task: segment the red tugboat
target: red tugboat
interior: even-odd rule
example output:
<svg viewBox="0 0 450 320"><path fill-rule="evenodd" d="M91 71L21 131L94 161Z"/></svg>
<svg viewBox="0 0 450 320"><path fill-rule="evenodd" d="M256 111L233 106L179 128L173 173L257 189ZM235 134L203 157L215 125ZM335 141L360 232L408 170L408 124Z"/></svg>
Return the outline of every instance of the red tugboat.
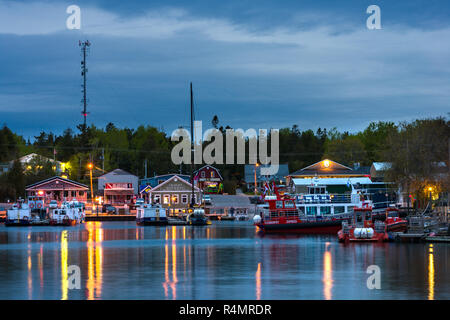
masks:
<svg viewBox="0 0 450 320"><path fill-rule="evenodd" d="M388 232L405 232L407 229L408 224L407 220L400 218L399 211L397 208L394 208L390 207L386 209L386 220L385 218L386 230Z"/></svg>
<svg viewBox="0 0 450 320"><path fill-rule="evenodd" d="M342 229L338 233L338 240L341 242L381 242L388 241L388 237L387 228L385 222L379 221L372 222L372 207L367 203L363 203L362 207L355 207L353 211L354 212L351 226L346 221L342 225Z"/></svg>
<svg viewBox="0 0 450 320"><path fill-rule="evenodd" d="M348 217L308 217L299 215L299 211L295 204L295 199L289 196L284 195L282 196L275 190L275 195L267 196L263 199L268 203L268 209L261 215L255 215L253 219L254 223L261 231L269 233L328 233L332 234L337 232L341 227L342 221L348 221Z"/></svg>

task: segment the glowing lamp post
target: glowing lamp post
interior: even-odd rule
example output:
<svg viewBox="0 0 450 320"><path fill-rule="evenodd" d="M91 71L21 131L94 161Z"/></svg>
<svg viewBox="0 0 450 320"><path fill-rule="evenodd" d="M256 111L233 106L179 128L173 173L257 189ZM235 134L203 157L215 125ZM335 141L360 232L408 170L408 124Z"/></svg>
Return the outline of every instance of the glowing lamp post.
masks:
<svg viewBox="0 0 450 320"><path fill-rule="evenodd" d="M257 179L256 172L256 168L259 167L259 163L256 163L254 169L254 184L255 182L254 194L257 195Z"/></svg>
<svg viewBox="0 0 450 320"><path fill-rule="evenodd" d="M94 203L93 196L93 187L92 176L92 172L94 165L92 163L88 163L88 165L87 166L90 172L90 180L91 196L91 203Z"/></svg>

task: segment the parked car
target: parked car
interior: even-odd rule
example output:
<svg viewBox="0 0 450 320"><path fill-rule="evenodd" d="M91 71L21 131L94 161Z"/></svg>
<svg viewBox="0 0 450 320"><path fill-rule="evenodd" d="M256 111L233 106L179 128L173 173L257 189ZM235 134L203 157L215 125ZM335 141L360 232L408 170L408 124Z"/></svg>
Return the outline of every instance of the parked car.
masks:
<svg viewBox="0 0 450 320"><path fill-rule="evenodd" d="M114 206L107 204L102 206L102 212L104 212L108 214L117 214L117 210Z"/></svg>
<svg viewBox="0 0 450 320"><path fill-rule="evenodd" d="M49 203L49 208L52 209L56 209L58 206L58 204L56 200L51 200Z"/></svg>
<svg viewBox="0 0 450 320"><path fill-rule="evenodd" d="M208 195L203 195L203 203L206 205L211 205L211 197Z"/></svg>

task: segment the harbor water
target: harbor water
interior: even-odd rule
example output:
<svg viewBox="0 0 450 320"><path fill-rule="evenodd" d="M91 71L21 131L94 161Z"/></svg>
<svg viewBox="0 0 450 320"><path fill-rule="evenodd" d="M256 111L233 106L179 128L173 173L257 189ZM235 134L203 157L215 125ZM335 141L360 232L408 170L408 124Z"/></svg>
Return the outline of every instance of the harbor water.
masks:
<svg viewBox="0 0 450 320"><path fill-rule="evenodd" d="M449 244L412 244L394 243L372 244L340 244L335 235L261 235L250 222L217 222L205 227L176 226L160 227L139 227L133 222L88 222L74 227L6 227L0 224L0 299L450 299ZM379 289L373 287L374 277L379 275Z"/></svg>

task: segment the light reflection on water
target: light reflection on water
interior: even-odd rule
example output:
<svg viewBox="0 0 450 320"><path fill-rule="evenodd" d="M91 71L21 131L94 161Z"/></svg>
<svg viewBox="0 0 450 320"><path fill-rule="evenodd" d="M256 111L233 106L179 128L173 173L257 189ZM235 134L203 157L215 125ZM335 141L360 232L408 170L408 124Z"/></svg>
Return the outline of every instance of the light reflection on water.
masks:
<svg viewBox="0 0 450 320"><path fill-rule="evenodd" d="M221 222L205 227L174 226L166 227L138 227L132 222L89 222L83 225L68 228L60 227L0 228L0 299L225 299L450 299L450 277L448 273L448 244L358 244L342 245L332 236L259 235L251 224L232 222ZM367 267L374 264L380 266L382 274L382 290L370 290L366 288ZM81 272L81 290L68 289L68 270L71 265L79 265Z"/></svg>

